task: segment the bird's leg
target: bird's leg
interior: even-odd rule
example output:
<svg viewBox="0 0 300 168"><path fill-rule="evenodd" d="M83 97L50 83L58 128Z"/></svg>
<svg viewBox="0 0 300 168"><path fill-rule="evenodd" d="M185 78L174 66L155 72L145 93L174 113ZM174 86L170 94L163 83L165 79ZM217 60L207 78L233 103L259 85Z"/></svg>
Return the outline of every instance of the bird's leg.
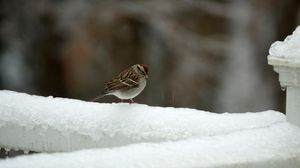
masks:
<svg viewBox="0 0 300 168"><path fill-rule="evenodd" d="M136 103L132 100L134 99L130 99L131 103Z"/></svg>
<svg viewBox="0 0 300 168"><path fill-rule="evenodd" d="M121 99L121 103L125 102L123 101L125 100Z"/></svg>

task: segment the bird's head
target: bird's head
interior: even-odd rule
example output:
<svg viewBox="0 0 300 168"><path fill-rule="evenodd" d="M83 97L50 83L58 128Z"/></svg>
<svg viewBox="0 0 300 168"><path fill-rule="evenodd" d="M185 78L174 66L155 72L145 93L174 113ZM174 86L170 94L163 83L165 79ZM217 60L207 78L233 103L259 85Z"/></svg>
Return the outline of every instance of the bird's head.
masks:
<svg viewBox="0 0 300 168"><path fill-rule="evenodd" d="M134 64L134 69L136 69L137 73L143 77L146 77L144 78L148 79L148 66L145 64L136 64L135 66Z"/></svg>

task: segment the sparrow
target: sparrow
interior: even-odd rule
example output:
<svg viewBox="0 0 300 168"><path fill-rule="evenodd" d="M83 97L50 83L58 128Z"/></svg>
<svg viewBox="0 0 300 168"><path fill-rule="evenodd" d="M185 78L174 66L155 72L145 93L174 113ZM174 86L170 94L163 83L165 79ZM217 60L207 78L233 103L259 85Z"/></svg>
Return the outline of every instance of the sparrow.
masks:
<svg viewBox="0 0 300 168"><path fill-rule="evenodd" d="M117 76L108 82L107 82L105 87L101 95L93 99L92 101L94 101L108 95L113 95L122 100L120 101L127 100L129 99L132 103L134 103L133 98L140 94L142 92L146 85L148 77L148 66L144 64L136 64L124 70Z"/></svg>

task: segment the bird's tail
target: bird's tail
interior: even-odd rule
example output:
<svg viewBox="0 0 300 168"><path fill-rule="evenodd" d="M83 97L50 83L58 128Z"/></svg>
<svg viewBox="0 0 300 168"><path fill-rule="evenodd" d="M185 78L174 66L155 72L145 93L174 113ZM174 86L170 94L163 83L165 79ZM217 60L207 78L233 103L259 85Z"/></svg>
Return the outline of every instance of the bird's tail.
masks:
<svg viewBox="0 0 300 168"><path fill-rule="evenodd" d="M106 97L106 94L102 94L90 100L91 101L93 102L104 97L105 95Z"/></svg>

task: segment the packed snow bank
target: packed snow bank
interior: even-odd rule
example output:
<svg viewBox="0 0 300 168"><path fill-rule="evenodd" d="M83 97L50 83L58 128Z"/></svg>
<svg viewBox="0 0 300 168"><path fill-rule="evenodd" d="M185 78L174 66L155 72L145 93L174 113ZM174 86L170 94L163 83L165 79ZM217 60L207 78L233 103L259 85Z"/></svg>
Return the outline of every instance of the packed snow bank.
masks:
<svg viewBox="0 0 300 168"><path fill-rule="evenodd" d="M198 167L213 168L231 168L235 167L244 168L300 168L300 129L287 123L279 123L264 128L245 130L224 135L210 136L194 138L175 142L143 143L108 149L95 149L85 150L68 153L40 154L9 159L0 162L0 168L21 168L25 167L36 168L54 168L58 167L63 168L83 168L81 167L96 168L100 167L109 168L118 168L122 167L127 168L194 168Z"/></svg>
<svg viewBox="0 0 300 168"><path fill-rule="evenodd" d="M269 53L268 60L269 64L274 65L283 65L283 66L287 65L295 67L300 67L300 26L298 26L292 35L287 36L285 40L283 41L278 41L274 42L270 48Z"/></svg>
<svg viewBox="0 0 300 168"><path fill-rule="evenodd" d="M9 91L0 91L0 147L47 152L70 151L89 148L96 148L113 147L142 142L156 142L181 140L189 138L199 138L207 136L221 135L238 131L266 127L280 123L285 122L285 116L279 112L270 111L255 113L233 114L216 114L193 109L181 108L175 108L151 107L146 105L136 104L127 104L123 103L113 104L86 102L78 100L61 98L34 96L26 94Z"/></svg>

